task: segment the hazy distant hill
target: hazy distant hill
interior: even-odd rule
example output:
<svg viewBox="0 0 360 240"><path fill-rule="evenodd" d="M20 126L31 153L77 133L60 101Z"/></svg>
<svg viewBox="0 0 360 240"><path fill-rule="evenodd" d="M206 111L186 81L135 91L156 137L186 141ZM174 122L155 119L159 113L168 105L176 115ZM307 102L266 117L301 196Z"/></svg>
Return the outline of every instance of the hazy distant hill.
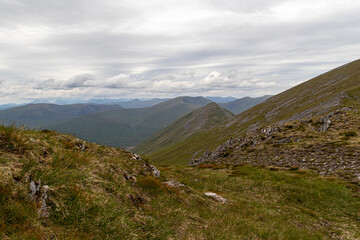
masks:
<svg viewBox="0 0 360 240"><path fill-rule="evenodd" d="M22 105L25 105L23 104L19 104L10 103L6 104L0 105L0 110L3 110L8 109Z"/></svg>
<svg viewBox="0 0 360 240"><path fill-rule="evenodd" d="M124 108L143 108L150 107L165 101L169 100L170 99L165 99L153 98L155 99L147 100L142 100L136 99L129 101L120 102L116 102L116 103Z"/></svg>
<svg viewBox="0 0 360 240"><path fill-rule="evenodd" d="M246 97L229 102L223 103L219 103L219 106L228 110L237 115L238 114L260 103L266 100L272 96L270 95L264 95L266 96L256 98Z"/></svg>
<svg viewBox="0 0 360 240"><path fill-rule="evenodd" d="M8 124L15 122L19 125L19 124L23 124L29 127L38 127L46 125L52 123L67 120L72 118L86 115L92 113L104 111L108 110L121 109L122 107L118 105L108 105L86 104L59 105L52 104L30 104L0 111L0 122Z"/></svg>
<svg viewBox="0 0 360 240"><path fill-rule="evenodd" d="M70 133L87 140L110 146L125 147L135 146L174 121L186 114L211 102L211 101L202 97L179 97L158 104L149 108L129 109L121 109L96 113L81 117L72 119L59 123L47 125L46 127L65 133Z"/></svg>
<svg viewBox="0 0 360 240"><path fill-rule="evenodd" d="M237 100L236 98L232 97L216 97L206 96L208 97L204 97L216 103L225 103Z"/></svg>
<svg viewBox="0 0 360 240"><path fill-rule="evenodd" d="M230 119L234 117L234 114L227 110L221 108L215 103L210 103L210 104L195 110L177 120L148 139L144 142L137 146L133 151L140 154L147 154L155 150L166 147L179 141L183 140L192 135L208 129L220 123Z"/></svg>
<svg viewBox="0 0 360 240"><path fill-rule="evenodd" d="M328 113L332 111L347 105L347 101L354 99L359 102L360 100L360 59L337 68L312 79L270 98L263 102L239 114L232 120L216 126L206 133L189 137L184 141L179 142L169 147L150 154L149 157L154 160L163 163L178 163L187 164L195 153L199 153L194 157L200 157L206 149L214 150L222 143L233 137L240 137L245 135L248 131L260 128L275 123L311 118Z"/></svg>

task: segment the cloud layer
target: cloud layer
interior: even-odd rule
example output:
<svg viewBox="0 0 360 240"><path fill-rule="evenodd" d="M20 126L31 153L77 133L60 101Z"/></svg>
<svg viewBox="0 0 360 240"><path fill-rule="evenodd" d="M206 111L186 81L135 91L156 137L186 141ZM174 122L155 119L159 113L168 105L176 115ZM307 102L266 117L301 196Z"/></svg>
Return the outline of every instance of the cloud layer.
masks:
<svg viewBox="0 0 360 240"><path fill-rule="evenodd" d="M265 94L274 94L337 66L359 58L360 40L360 28L356 23L360 22L360 2L355 0L279 0L271 1L259 0L253 1L176 0L172 1L162 0L147 1L133 0L114 1L76 0L51 1L39 0L0 0L0 102L19 101L30 98L62 97L67 98L118 97L170 97L180 95L258 96Z"/></svg>

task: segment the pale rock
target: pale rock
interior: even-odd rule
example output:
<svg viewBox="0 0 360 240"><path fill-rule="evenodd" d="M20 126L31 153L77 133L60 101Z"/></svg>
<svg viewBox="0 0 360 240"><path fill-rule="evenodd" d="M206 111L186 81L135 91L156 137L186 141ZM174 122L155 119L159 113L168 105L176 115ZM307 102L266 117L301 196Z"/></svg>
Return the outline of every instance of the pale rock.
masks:
<svg viewBox="0 0 360 240"><path fill-rule="evenodd" d="M150 165L152 174L154 175L152 176L159 178L160 176L160 172L154 165Z"/></svg>
<svg viewBox="0 0 360 240"><path fill-rule="evenodd" d="M205 195L212 198L217 201L221 203L225 203L228 202L228 199L225 198L215 193L211 192L205 192L204 195Z"/></svg>

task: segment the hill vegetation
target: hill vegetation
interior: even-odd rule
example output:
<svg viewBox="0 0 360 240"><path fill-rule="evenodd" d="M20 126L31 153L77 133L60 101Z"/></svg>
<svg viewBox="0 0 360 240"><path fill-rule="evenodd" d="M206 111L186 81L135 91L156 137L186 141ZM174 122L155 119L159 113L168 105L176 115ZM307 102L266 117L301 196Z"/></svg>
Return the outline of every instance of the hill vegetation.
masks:
<svg viewBox="0 0 360 240"><path fill-rule="evenodd" d="M197 133L205 131L216 125L221 123L234 117L234 115L229 111L221 108L215 103L211 103L201 108L197 109L186 115L177 120L173 123L161 130L145 141L137 146L133 151L140 154L148 154L157 149L169 146L177 142L185 139Z"/></svg>
<svg viewBox="0 0 360 240"><path fill-rule="evenodd" d="M276 171L270 168L246 166L230 166L223 168L212 166L186 167L162 166L160 176L148 162L126 151L89 143L68 135L62 135L48 130L38 131L0 126L0 238L7 239L230 239L356 239L360 237L359 211L360 205L359 196L355 186L335 178L325 178L310 171L291 169ZM222 203L203 193L210 193L223 197Z"/></svg>

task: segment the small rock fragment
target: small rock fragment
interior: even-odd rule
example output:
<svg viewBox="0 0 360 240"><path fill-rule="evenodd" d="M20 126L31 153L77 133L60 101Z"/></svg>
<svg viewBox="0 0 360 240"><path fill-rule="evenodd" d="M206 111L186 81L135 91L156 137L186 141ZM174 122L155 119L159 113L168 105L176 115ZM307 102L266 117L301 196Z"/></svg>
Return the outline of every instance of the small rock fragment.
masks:
<svg viewBox="0 0 360 240"><path fill-rule="evenodd" d="M205 195L212 198L217 201L221 203L225 203L229 200L215 193L211 192L205 192L204 195Z"/></svg>
<svg viewBox="0 0 360 240"><path fill-rule="evenodd" d="M319 127L318 132L326 132L329 128L332 122L331 123L330 117L329 115L324 117L320 120L323 124Z"/></svg>
<svg viewBox="0 0 360 240"><path fill-rule="evenodd" d="M154 165L150 165L153 176L159 178L160 176L160 172Z"/></svg>
<svg viewBox="0 0 360 240"><path fill-rule="evenodd" d="M181 183L171 180L163 183L165 184L172 187L177 188L184 187L185 185Z"/></svg>

